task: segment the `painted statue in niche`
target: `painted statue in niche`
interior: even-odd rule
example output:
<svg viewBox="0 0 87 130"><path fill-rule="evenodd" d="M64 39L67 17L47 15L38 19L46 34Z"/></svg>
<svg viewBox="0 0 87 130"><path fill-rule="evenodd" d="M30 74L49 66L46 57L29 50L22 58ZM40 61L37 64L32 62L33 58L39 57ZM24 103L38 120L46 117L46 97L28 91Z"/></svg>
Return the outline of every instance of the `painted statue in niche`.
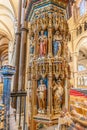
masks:
<svg viewBox="0 0 87 130"><path fill-rule="evenodd" d="M38 101L38 113L40 113L44 114L45 113L46 105L46 86L42 79L41 79L37 89L37 93Z"/></svg>
<svg viewBox="0 0 87 130"><path fill-rule="evenodd" d="M62 40L62 36L61 36L59 31L56 31L56 32L53 38L53 54L54 56L58 56L58 58L61 54L61 46L62 48L61 43L60 41Z"/></svg>
<svg viewBox="0 0 87 130"><path fill-rule="evenodd" d="M61 110L62 106L62 101L63 103L62 99L64 91L62 85L61 86L61 81L59 80L55 81L53 81L53 97L54 107L55 111L57 108L57 110Z"/></svg>
<svg viewBox="0 0 87 130"><path fill-rule="evenodd" d="M30 42L30 54L34 54L34 46L35 42L34 37L31 37Z"/></svg>
<svg viewBox="0 0 87 130"><path fill-rule="evenodd" d="M44 34L47 38L48 36L48 31L46 30L45 29Z"/></svg>
<svg viewBox="0 0 87 130"><path fill-rule="evenodd" d="M47 37L48 36L44 35L44 31L42 29L41 34L39 38L39 50L38 48L39 52L39 56L42 57L46 56L47 52Z"/></svg>
<svg viewBox="0 0 87 130"><path fill-rule="evenodd" d="M58 51L58 47L59 41L55 41L57 40L53 41L53 55L56 56Z"/></svg>
<svg viewBox="0 0 87 130"><path fill-rule="evenodd" d="M30 45L30 54L34 54L34 46L32 45Z"/></svg>

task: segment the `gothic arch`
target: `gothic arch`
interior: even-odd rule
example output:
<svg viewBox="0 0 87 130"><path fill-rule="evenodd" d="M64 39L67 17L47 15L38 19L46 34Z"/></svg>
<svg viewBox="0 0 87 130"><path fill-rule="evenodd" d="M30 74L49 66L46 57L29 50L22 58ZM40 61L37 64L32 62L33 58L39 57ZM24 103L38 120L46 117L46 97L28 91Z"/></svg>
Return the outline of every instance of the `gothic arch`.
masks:
<svg viewBox="0 0 87 130"><path fill-rule="evenodd" d="M16 13L14 4L13 0L9 0L10 3L13 9L15 17L17 18L17 13Z"/></svg>
<svg viewBox="0 0 87 130"><path fill-rule="evenodd" d="M7 26L4 22L0 20L0 22L6 29L8 33L8 36L9 34L11 41L12 39L12 35L9 29L9 27L7 27Z"/></svg>
<svg viewBox="0 0 87 130"><path fill-rule="evenodd" d="M1 9L6 9L4 10L8 11L13 17L14 15L11 10L12 9L10 9L4 5L0 4Z"/></svg>
<svg viewBox="0 0 87 130"><path fill-rule="evenodd" d="M81 47L81 45L86 43L87 45L87 35L83 36L85 37L81 37L80 40L79 38L75 46L74 52L78 52L80 47Z"/></svg>

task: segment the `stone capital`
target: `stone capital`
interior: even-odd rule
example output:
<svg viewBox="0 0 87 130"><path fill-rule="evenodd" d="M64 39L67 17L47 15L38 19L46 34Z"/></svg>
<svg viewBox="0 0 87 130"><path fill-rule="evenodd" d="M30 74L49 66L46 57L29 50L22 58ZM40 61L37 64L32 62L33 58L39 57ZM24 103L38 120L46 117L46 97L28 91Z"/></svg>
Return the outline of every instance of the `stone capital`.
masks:
<svg viewBox="0 0 87 130"><path fill-rule="evenodd" d="M17 30L16 35L21 35L21 33L22 32L18 31Z"/></svg>
<svg viewBox="0 0 87 130"><path fill-rule="evenodd" d="M25 31L27 32L30 31L26 28L28 27L23 26L21 27L21 31Z"/></svg>
<svg viewBox="0 0 87 130"><path fill-rule="evenodd" d="M74 56L78 56L80 54L78 52L74 52L73 55Z"/></svg>

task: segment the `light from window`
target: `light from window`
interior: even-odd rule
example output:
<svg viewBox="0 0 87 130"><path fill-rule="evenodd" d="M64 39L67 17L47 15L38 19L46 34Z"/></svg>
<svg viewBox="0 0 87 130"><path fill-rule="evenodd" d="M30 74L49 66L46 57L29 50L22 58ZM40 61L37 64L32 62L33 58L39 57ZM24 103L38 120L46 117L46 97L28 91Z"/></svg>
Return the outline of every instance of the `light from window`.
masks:
<svg viewBox="0 0 87 130"><path fill-rule="evenodd" d="M80 16L82 16L85 12L86 11L85 4L85 0L82 0L80 4Z"/></svg>
<svg viewBox="0 0 87 130"><path fill-rule="evenodd" d="M82 65L78 65L78 71L82 71L86 70L86 67Z"/></svg>

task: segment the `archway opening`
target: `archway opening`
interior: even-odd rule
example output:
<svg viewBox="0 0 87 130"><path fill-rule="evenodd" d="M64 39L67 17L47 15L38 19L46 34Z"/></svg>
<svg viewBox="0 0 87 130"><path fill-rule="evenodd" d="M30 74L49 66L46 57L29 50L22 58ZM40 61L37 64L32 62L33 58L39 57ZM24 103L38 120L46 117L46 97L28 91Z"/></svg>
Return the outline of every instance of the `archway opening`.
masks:
<svg viewBox="0 0 87 130"><path fill-rule="evenodd" d="M80 88L87 88L87 42L83 43L82 43L79 48L78 63L77 61L78 69L77 67L78 73L78 79L77 86Z"/></svg>

